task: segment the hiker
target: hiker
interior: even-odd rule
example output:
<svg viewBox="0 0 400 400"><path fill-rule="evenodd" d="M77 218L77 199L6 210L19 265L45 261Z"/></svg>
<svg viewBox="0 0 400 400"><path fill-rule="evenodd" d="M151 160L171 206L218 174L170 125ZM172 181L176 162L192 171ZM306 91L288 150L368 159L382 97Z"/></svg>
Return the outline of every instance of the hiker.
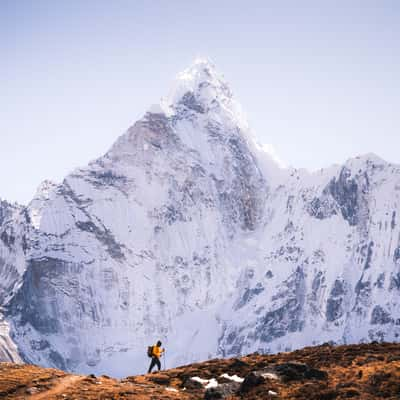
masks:
<svg viewBox="0 0 400 400"><path fill-rule="evenodd" d="M161 368L161 365L160 358L165 349L162 349L161 347L162 343L159 340L155 346L151 346L151 352L149 355L149 357L151 353L151 357L152 359L149 368L148 373L150 373L153 368L153 367L157 365L158 369L159 372Z"/></svg>

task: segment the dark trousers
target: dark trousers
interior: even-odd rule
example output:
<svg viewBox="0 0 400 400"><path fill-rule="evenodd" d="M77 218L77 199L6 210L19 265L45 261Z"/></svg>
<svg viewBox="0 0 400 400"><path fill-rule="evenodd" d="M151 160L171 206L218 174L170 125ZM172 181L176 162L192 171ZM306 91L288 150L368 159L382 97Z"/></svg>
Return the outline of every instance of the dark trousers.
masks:
<svg viewBox="0 0 400 400"><path fill-rule="evenodd" d="M157 365L159 372L161 368L161 363L158 357L154 356L152 358L148 372L149 374L153 368L153 367Z"/></svg>

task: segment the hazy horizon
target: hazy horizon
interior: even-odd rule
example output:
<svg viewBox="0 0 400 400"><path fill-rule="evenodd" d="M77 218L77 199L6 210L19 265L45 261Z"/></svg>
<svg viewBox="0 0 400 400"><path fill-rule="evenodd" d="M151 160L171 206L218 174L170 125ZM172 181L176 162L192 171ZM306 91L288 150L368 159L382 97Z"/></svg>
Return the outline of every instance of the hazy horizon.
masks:
<svg viewBox="0 0 400 400"><path fill-rule="evenodd" d="M96 1L57 3L46 1L5 1L0 4L0 48L2 59L0 66L0 134L0 198L25 204L32 198L39 184L46 179L58 182L71 171L102 155L151 105L167 94L174 77L200 56L210 58L227 81L247 115L253 134L259 142L271 145L280 159L287 165L314 170L345 162L349 158L372 152L388 162L400 163L400 3L393 1L358 1L323 4L317 1L295 2L250 1L245 3L229 1L193 3L181 1L162 2Z"/></svg>

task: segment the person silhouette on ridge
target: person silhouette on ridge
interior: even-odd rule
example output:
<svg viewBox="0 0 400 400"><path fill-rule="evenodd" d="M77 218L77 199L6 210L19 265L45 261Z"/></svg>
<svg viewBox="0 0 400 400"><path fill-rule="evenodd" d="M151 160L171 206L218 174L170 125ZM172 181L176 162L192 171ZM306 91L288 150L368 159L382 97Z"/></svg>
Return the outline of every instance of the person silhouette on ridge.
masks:
<svg viewBox="0 0 400 400"><path fill-rule="evenodd" d="M148 371L148 373L151 373L152 368L157 365L158 369L159 372L161 368L160 356L161 358L162 354L165 350L166 349L162 349L161 346L162 345L161 341L157 341L156 345L152 346L152 357L150 365Z"/></svg>

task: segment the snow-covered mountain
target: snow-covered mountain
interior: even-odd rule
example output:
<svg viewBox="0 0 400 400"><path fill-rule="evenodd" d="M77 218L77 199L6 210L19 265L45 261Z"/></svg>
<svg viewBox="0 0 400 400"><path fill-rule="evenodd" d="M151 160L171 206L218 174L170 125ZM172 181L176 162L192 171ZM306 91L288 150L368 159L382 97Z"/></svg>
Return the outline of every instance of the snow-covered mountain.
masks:
<svg viewBox="0 0 400 400"><path fill-rule="evenodd" d="M20 358L33 363L75 371L124 375L142 372L147 368L146 346L160 338L166 346L168 366L220 356L230 356L257 351L265 352L287 350L328 341L347 343L377 340L398 341L400 332L400 166L390 164L373 155L354 158L345 164L316 172L282 168L254 141L242 112L229 87L207 60L199 60L178 76L171 93L123 134L105 155L68 175L60 185L45 181L29 205L23 207L0 202L0 304L3 308L0 324L0 358Z"/></svg>

